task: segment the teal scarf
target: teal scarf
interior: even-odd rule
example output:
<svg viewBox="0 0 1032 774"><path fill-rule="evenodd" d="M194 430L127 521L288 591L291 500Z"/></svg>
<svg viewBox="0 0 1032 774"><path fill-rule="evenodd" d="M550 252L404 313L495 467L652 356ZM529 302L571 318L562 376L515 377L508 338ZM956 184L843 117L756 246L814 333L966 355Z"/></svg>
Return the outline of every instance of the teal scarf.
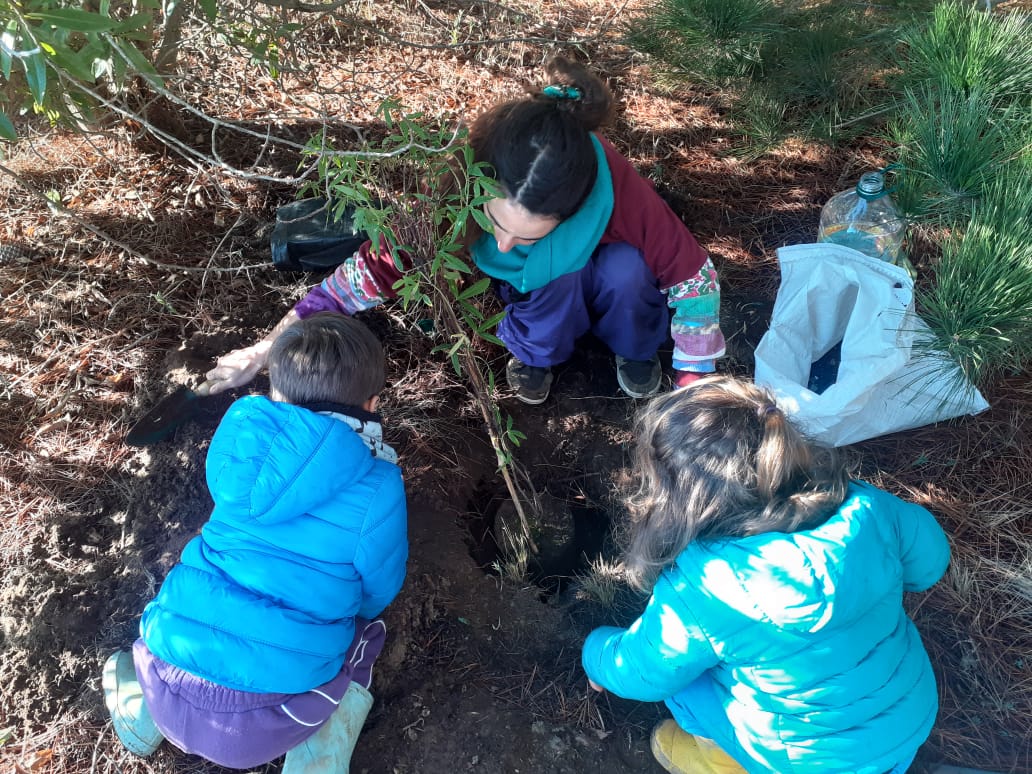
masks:
<svg viewBox="0 0 1032 774"><path fill-rule="evenodd" d="M598 162L597 176L592 190L580 208L545 237L530 245L517 245L507 253L500 252L492 234L485 233L472 245L472 255L477 266L489 276L507 282L520 292L525 293L541 288L559 276L579 270L585 266L599 243L611 216L614 204L612 178L601 144L593 134L592 140Z"/></svg>

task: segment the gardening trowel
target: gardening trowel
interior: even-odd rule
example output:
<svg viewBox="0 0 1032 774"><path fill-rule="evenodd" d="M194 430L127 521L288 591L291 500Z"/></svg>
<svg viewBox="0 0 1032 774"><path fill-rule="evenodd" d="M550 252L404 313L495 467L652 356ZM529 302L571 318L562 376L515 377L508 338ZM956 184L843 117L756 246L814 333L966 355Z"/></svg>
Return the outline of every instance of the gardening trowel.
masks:
<svg viewBox="0 0 1032 774"><path fill-rule="evenodd" d="M124 440L125 444L132 446L146 446L154 444L168 437L177 428L198 414L203 404L218 396L208 396L207 383L203 383L195 390L182 386L162 399L132 426Z"/></svg>

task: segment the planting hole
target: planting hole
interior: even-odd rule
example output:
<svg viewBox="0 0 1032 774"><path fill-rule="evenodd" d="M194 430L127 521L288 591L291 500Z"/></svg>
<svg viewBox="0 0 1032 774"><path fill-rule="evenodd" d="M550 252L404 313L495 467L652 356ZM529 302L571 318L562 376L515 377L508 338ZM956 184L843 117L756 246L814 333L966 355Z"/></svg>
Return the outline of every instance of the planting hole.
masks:
<svg viewBox="0 0 1032 774"><path fill-rule="evenodd" d="M524 537L518 512L504 487L492 481L481 481L468 505L466 522L468 548L473 559L485 572L524 579L538 586L546 599L565 590L572 577L588 570L592 562L600 556L610 528L610 515L604 510L585 503L582 496L557 497L546 492L538 495L539 509L526 512L538 552L531 551Z"/></svg>

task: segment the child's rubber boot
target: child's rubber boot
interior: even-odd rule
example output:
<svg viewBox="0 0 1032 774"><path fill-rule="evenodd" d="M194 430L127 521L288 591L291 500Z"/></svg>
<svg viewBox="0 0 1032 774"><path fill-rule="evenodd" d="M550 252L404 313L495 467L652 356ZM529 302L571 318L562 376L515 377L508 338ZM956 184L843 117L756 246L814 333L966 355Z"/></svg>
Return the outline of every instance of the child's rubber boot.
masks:
<svg viewBox="0 0 1032 774"><path fill-rule="evenodd" d="M744 769L711 740L691 735L683 731L674 720L666 720L656 726L653 731L651 739L651 749L656 760L671 774L746 774Z"/></svg>
<svg viewBox="0 0 1032 774"><path fill-rule="evenodd" d="M352 754L360 732L373 703L373 696L359 684L352 682L337 708L319 730L304 742L287 752L281 774L347 774Z"/></svg>
<svg viewBox="0 0 1032 774"><path fill-rule="evenodd" d="M120 651L111 655L104 664L102 684L106 706L111 716L116 735L130 752L141 757L147 757L155 751L164 738L156 726L146 705L141 687L137 677L132 655L129 651Z"/></svg>

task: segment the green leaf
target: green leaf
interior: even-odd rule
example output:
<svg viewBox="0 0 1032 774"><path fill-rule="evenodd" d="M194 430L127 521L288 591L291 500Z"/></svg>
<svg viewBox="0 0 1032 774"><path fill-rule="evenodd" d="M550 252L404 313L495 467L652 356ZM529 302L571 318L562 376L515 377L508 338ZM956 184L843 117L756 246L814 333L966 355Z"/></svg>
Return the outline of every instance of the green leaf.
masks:
<svg viewBox="0 0 1032 774"><path fill-rule="evenodd" d="M466 224L469 213L464 210L456 215L448 235L448 239L452 241L458 241L466 229Z"/></svg>
<svg viewBox="0 0 1032 774"><path fill-rule="evenodd" d="M82 81L92 82L95 76L92 64L92 57L88 52L84 57L83 52L76 52L62 45L54 50L52 57L55 67Z"/></svg>
<svg viewBox="0 0 1032 774"><path fill-rule="evenodd" d="M460 300L458 302L464 314L463 315L465 322L475 328L475 322L481 319L482 315L479 309L470 304L468 301Z"/></svg>
<svg viewBox="0 0 1032 774"><path fill-rule="evenodd" d="M217 0L199 0L202 10L209 21L215 21L217 16Z"/></svg>
<svg viewBox="0 0 1032 774"><path fill-rule="evenodd" d="M138 13L132 15L121 21L117 25L112 31L117 34L124 34L129 32L143 29L149 25L153 18L152 14L146 13Z"/></svg>
<svg viewBox="0 0 1032 774"><path fill-rule="evenodd" d="M478 329L477 334L486 341L499 346L505 346L503 342L494 334L488 332L482 329Z"/></svg>
<svg viewBox="0 0 1032 774"><path fill-rule="evenodd" d="M0 112L0 137L7 140L13 141L17 141L17 133L13 124L4 112Z"/></svg>
<svg viewBox="0 0 1032 774"><path fill-rule="evenodd" d="M472 271L468 264L467 264L456 256L448 254L442 254L444 264L448 267L467 274Z"/></svg>
<svg viewBox="0 0 1032 774"><path fill-rule="evenodd" d="M137 72L147 78L147 80L156 85L163 88L164 84L163 80L157 73L153 66L136 47L130 44L120 45L119 50L131 64ZM116 59L121 59L121 57L116 57Z"/></svg>
<svg viewBox="0 0 1032 774"><path fill-rule="evenodd" d="M482 293L490 286L491 282L490 278L486 277L468 287L459 294L457 298L459 300L467 299Z"/></svg>
<svg viewBox="0 0 1032 774"><path fill-rule="evenodd" d="M455 356L467 341L465 336L461 334L456 334L454 343L451 346L448 351L449 356Z"/></svg>
<svg viewBox="0 0 1032 774"><path fill-rule="evenodd" d="M494 226L481 208L473 208L470 212L475 222L485 233L492 234L494 231Z"/></svg>
<svg viewBox="0 0 1032 774"><path fill-rule="evenodd" d="M42 54L38 53L21 59L26 72L26 78L33 98L36 104L42 104L45 96L46 88L46 68Z"/></svg>
<svg viewBox="0 0 1032 774"><path fill-rule="evenodd" d="M334 187L334 193L337 198L347 200L342 202L342 206L346 206L346 201L355 202L364 202L368 201L368 196L365 192L354 186L342 184L339 184Z"/></svg>
<svg viewBox="0 0 1032 774"><path fill-rule="evenodd" d="M482 328L493 328L505 317L506 313L504 310L488 318L482 323Z"/></svg>
<svg viewBox="0 0 1032 774"><path fill-rule="evenodd" d="M64 70L66 74L86 83L92 83L97 76L93 66L95 60L85 59L75 52L68 50L57 50L53 58L54 65L59 69Z"/></svg>
<svg viewBox="0 0 1032 774"><path fill-rule="evenodd" d="M40 21L58 28L83 33L111 31L119 26L119 22L110 18L75 8L57 8L25 14L26 18Z"/></svg>

